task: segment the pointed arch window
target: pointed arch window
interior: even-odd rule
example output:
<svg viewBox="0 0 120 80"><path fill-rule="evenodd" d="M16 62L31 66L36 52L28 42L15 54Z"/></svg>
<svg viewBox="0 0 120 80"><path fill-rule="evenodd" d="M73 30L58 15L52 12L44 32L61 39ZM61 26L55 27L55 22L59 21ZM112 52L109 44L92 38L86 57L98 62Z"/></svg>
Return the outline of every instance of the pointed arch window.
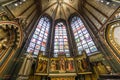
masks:
<svg viewBox="0 0 120 80"><path fill-rule="evenodd" d="M39 51L45 51L47 43L49 28L50 30L50 19L45 16L41 17L38 23L34 33L32 37L28 48L27 47L27 52L33 52L34 55L38 55Z"/></svg>
<svg viewBox="0 0 120 80"><path fill-rule="evenodd" d="M70 55L69 52L68 37L67 38L66 26L62 23L64 22L60 22L56 24L55 29L54 43L54 57L57 57L59 53L60 54L66 54L66 56L69 56Z"/></svg>
<svg viewBox="0 0 120 80"><path fill-rule="evenodd" d="M72 18L71 21L70 25L71 25L75 39L75 40L79 54L81 54L81 51L85 50L88 55L90 55L95 52L97 51L97 49L90 35L87 30L82 21L79 17L76 16Z"/></svg>

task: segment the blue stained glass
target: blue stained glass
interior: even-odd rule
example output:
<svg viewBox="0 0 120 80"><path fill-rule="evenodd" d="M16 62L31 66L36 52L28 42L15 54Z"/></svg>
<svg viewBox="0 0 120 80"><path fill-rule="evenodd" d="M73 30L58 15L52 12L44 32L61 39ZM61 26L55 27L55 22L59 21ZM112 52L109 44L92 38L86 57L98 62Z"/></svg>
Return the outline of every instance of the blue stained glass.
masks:
<svg viewBox="0 0 120 80"><path fill-rule="evenodd" d="M41 45L41 51L45 51L45 47L42 47Z"/></svg>
<svg viewBox="0 0 120 80"><path fill-rule="evenodd" d="M88 43L89 47L93 46L94 45L93 41L92 41Z"/></svg>
<svg viewBox="0 0 120 80"><path fill-rule="evenodd" d="M87 51L85 52L89 54L90 52L89 48L84 50Z"/></svg>
<svg viewBox="0 0 120 80"><path fill-rule="evenodd" d="M34 50L34 54L37 55L38 55L39 51L40 50Z"/></svg>
<svg viewBox="0 0 120 80"><path fill-rule="evenodd" d="M67 35L66 28L62 22L61 22L57 23L57 25L55 27L55 31L54 44L54 53L57 53L55 52L60 53L58 52L62 53L60 52L65 52L66 48L68 50L69 49L68 44L68 40ZM58 45L57 47L55 46ZM59 41L59 42L58 43L58 41ZM57 50L59 51L56 51Z"/></svg>
<svg viewBox="0 0 120 80"><path fill-rule="evenodd" d="M76 39L80 36L76 35L75 38Z"/></svg>
<svg viewBox="0 0 120 80"><path fill-rule="evenodd" d="M43 23L43 21L40 21L38 25L41 26Z"/></svg>
<svg viewBox="0 0 120 80"><path fill-rule="evenodd" d="M83 34L81 32L83 31L79 30L78 33L79 35L80 33Z"/></svg>
<svg viewBox="0 0 120 80"><path fill-rule="evenodd" d="M75 16L75 17L72 18L71 23L72 24L70 24L73 31L74 36L76 44L77 45L79 54L81 54L81 52L83 49L84 48L87 54L89 54L93 52L97 51L97 49L93 41L92 40L92 39L84 25L80 18Z"/></svg>
<svg viewBox="0 0 120 80"><path fill-rule="evenodd" d="M36 31L40 32L40 29L38 28L36 28Z"/></svg>
<svg viewBox="0 0 120 80"><path fill-rule="evenodd" d="M81 36L80 39L83 40L84 38L84 36Z"/></svg>
<svg viewBox="0 0 120 80"><path fill-rule="evenodd" d="M43 38L47 40L47 36L43 36L45 37Z"/></svg>
<svg viewBox="0 0 120 80"><path fill-rule="evenodd" d="M86 41L89 42L92 40L89 34L86 34L85 37Z"/></svg>
<svg viewBox="0 0 120 80"><path fill-rule="evenodd" d="M76 27L77 28L80 26L77 24Z"/></svg>
<svg viewBox="0 0 120 80"><path fill-rule="evenodd" d="M32 43L32 41L29 45L29 47L34 48L35 47L35 43Z"/></svg>
<svg viewBox="0 0 120 80"><path fill-rule="evenodd" d="M46 27L46 31L49 31L49 27Z"/></svg>
<svg viewBox="0 0 120 80"><path fill-rule="evenodd" d="M82 46L79 46L78 48L78 52L79 51L83 50Z"/></svg>
<svg viewBox="0 0 120 80"><path fill-rule="evenodd" d="M83 36L82 32L81 34L80 32L79 36Z"/></svg>
<svg viewBox="0 0 120 80"><path fill-rule="evenodd" d="M78 25L78 22L76 21L73 23L76 25Z"/></svg>
<svg viewBox="0 0 120 80"><path fill-rule="evenodd" d="M83 46L84 49L88 48L88 46L89 45L85 44Z"/></svg>
<svg viewBox="0 0 120 80"><path fill-rule="evenodd" d="M39 34L39 31L35 31L35 34Z"/></svg>
<svg viewBox="0 0 120 80"><path fill-rule="evenodd" d="M47 36L49 34L46 33L43 35Z"/></svg>
<svg viewBox="0 0 120 80"><path fill-rule="evenodd" d="M94 45L93 47L90 47L91 52L93 52L97 51L97 49Z"/></svg>
<svg viewBox="0 0 120 80"><path fill-rule="evenodd" d="M46 27L46 23L45 24L44 22L43 27Z"/></svg>
<svg viewBox="0 0 120 80"><path fill-rule="evenodd" d="M41 41L38 40L37 43L39 46L41 43Z"/></svg>
<svg viewBox="0 0 120 80"><path fill-rule="evenodd" d="M42 34L44 34L44 31L41 31Z"/></svg>
<svg viewBox="0 0 120 80"><path fill-rule="evenodd" d="M42 41L42 37L39 36L39 40Z"/></svg>
<svg viewBox="0 0 120 80"><path fill-rule="evenodd" d="M41 33L38 35L42 38L44 35Z"/></svg>
<svg viewBox="0 0 120 80"><path fill-rule="evenodd" d="M84 29L83 34L87 34L88 33L86 29L85 31Z"/></svg>
<svg viewBox="0 0 120 80"><path fill-rule="evenodd" d="M87 41L83 39L82 42L82 44L85 44L86 42Z"/></svg>
<svg viewBox="0 0 120 80"><path fill-rule="evenodd" d="M28 46L27 52L33 52L34 49L29 47Z"/></svg>
<svg viewBox="0 0 120 80"><path fill-rule="evenodd" d="M29 52L31 51L36 55L39 53L39 48L41 51L45 51L47 40L48 37L47 36L48 36L48 31L50 29L50 20L47 17L44 16L40 18L40 19L36 28L35 31L32 37L30 44L27 50L27 52ZM32 49L30 48L29 47L32 47ZM33 42L32 44L31 42ZM35 43L33 44L33 43ZM44 46L44 47L43 46Z"/></svg>
<svg viewBox="0 0 120 80"><path fill-rule="evenodd" d="M47 22L46 25L46 27L49 27L50 26L50 22Z"/></svg>
<svg viewBox="0 0 120 80"><path fill-rule="evenodd" d="M38 37L39 36L34 34L33 37L34 38L36 38L37 40Z"/></svg>

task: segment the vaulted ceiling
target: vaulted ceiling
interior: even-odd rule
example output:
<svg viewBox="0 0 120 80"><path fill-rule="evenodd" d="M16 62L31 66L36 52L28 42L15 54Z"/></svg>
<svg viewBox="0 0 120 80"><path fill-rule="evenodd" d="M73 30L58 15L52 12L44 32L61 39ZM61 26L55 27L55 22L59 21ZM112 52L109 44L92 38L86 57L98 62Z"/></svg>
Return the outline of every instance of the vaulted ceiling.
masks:
<svg viewBox="0 0 120 80"><path fill-rule="evenodd" d="M42 12L39 13L42 14L46 13L51 16L54 20L61 18L62 19L68 20L68 19L70 16L72 14L76 12L76 13L81 12L79 10L81 6L84 2L85 1L87 0L34 0L37 5L37 9ZM17 1L28 1L26 0L0 0L0 6L2 4L6 4L7 2L7 4ZM119 4L120 1L118 0L109 0L111 1L118 2Z"/></svg>
<svg viewBox="0 0 120 80"><path fill-rule="evenodd" d="M78 10L78 6L81 2L83 0L35 0L35 2L36 2L38 6L36 7L41 11L40 15L42 12L42 14L46 13L51 16L54 20L61 18L64 19L68 19L68 18L70 15ZM22 0L0 0L0 4L3 4L8 3L8 4L15 1L24 1ZM42 6L42 10L41 8Z"/></svg>
<svg viewBox="0 0 120 80"><path fill-rule="evenodd" d="M0 5L8 3L11 3L16 1L18 0L0 0Z"/></svg>
<svg viewBox="0 0 120 80"><path fill-rule="evenodd" d="M42 8L42 13L46 13L51 16L54 20L62 18L60 19L68 19L70 15L77 11L78 9L79 1L81 0L41 0Z"/></svg>

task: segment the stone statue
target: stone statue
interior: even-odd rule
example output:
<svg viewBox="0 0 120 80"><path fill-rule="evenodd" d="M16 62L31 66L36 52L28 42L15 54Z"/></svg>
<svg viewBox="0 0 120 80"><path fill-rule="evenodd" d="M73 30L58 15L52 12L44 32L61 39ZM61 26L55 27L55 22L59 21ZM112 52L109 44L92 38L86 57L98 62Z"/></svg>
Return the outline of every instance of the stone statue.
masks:
<svg viewBox="0 0 120 80"><path fill-rule="evenodd" d="M34 59L32 55L32 53L28 53L30 54L27 54L24 60L19 72L18 75L23 76L29 76L30 75L32 66Z"/></svg>

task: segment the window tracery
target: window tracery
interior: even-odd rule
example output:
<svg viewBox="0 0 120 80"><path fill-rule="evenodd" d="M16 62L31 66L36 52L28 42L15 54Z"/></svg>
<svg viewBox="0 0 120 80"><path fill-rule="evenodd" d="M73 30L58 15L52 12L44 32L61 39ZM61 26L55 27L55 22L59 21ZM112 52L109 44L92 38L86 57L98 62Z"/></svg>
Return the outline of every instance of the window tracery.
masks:
<svg viewBox="0 0 120 80"><path fill-rule="evenodd" d="M75 39L75 40L79 54L81 54L81 51L85 50L88 55L89 55L94 52L98 50L97 49L90 35L87 30L82 21L79 17L76 16L71 19L71 23L70 23Z"/></svg>
<svg viewBox="0 0 120 80"><path fill-rule="evenodd" d="M69 50L68 37L66 29L66 26L62 23L64 22L61 22L57 23L57 25L55 27L54 42L54 55L55 57L59 55L57 54L64 54L65 52L66 56L69 56Z"/></svg>
<svg viewBox="0 0 120 80"><path fill-rule="evenodd" d="M31 39L29 46L27 50L27 52L33 52L34 55L38 55L39 51L45 51L47 42L48 35L50 26L50 20L45 16L44 15L41 19L40 17L40 21L38 23L34 33Z"/></svg>

